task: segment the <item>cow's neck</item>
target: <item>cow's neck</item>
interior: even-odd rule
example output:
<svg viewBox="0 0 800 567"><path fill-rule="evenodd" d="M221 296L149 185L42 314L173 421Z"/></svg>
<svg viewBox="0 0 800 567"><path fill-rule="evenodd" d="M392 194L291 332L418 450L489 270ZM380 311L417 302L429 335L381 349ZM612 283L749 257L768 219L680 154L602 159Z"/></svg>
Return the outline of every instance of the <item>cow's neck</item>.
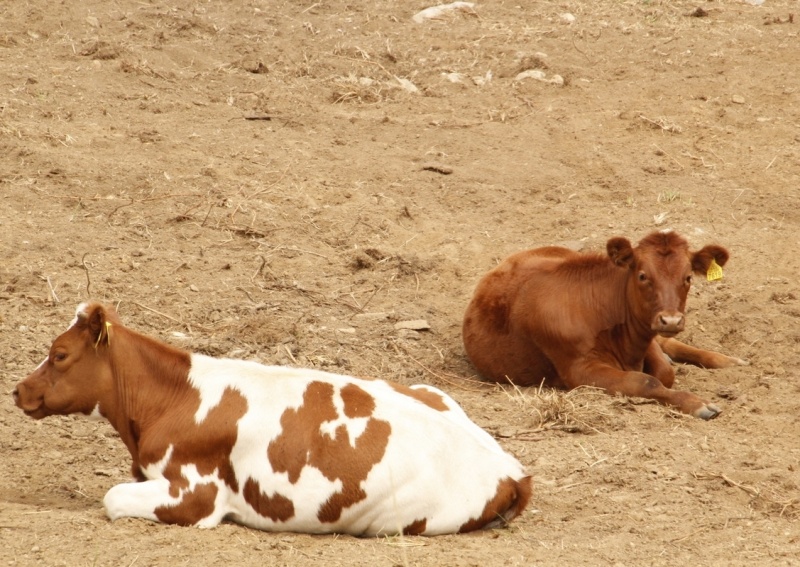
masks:
<svg viewBox="0 0 800 567"><path fill-rule="evenodd" d="M643 325L640 319L633 316L631 316L628 321L623 327L622 331L625 336L625 343L627 347L621 355L625 357L624 361L626 368L640 370L647 350L657 334L651 330L649 325Z"/></svg>
<svg viewBox="0 0 800 567"><path fill-rule="evenodd" d="M109 347L114 385L114 391L106 409L101 406L101 410L120 435L132 455L134 474L137 474L139 463L139 437L158 419L169 412L170 407L187 387L190 358L188 353L124 328L115 328Z"/></svg>
<svg viewBox="0 0 800 567"><path fill-rule="evenodd" d="M637 312L629 298L637 294L632 288L637 285L633 277L627 277L626 284L630 288L626 290L625 305L625 319L622 332L624 333L627 348L626 353L628 358L626 362L629 367L637 367L642 364L645 354L656 334L652 329L650 313L644 314Z"/></svg>
<svg viewBox="0 0 800 567"><path fill-rule="evenodd" d="M604 343L603 350L612 353L624 369L635 369L641 366L645 353L656 334L651 330L649 321L645 321L631 306L627 287L631 279L627 271L613 268L611 285L603 285L601 293L608 294L604 297L595 297L595 305L607 306L607 310L603 316L603 320L600 326L603 330L597 339Z"/></svg>

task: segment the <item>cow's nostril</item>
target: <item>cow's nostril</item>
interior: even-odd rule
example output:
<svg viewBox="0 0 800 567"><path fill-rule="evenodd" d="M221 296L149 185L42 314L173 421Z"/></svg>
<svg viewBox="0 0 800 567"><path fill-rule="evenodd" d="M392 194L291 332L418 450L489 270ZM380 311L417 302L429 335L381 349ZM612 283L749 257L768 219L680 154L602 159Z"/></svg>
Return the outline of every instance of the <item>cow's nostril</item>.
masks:
<svg viewBox="0 0 800 567"><path fill-rule="evenodd" d="M678 328L682 327L684 323L684 317L681 315L659 315L659 322L663 327Z"/></svg>

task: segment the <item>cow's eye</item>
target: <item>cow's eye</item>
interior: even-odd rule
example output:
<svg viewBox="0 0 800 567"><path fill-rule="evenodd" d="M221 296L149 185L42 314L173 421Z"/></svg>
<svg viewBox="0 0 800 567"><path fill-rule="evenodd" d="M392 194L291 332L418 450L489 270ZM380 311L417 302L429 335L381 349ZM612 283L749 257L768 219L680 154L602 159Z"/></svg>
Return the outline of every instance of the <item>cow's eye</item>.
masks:
<svg viewBox="0 0 800 567"><path fill-rule="evenodd" d="M638 276L638 280L641 282L646 282L648 279L647 275L643 272L640 272Z"/></svg>
<svg viewBox="0 0 800 567"><path fill-rule="evenodd" d="M53 357L54 362L60 362L64 361L67 357L67 353L55 353Z"/></svg>
<svg viewBox="0 0 800 567"><path fill-rule="evenodd" d="M687 286L691 285L693 280L693 276L691 274L687 276L686 277L685 282Z"/></svg>

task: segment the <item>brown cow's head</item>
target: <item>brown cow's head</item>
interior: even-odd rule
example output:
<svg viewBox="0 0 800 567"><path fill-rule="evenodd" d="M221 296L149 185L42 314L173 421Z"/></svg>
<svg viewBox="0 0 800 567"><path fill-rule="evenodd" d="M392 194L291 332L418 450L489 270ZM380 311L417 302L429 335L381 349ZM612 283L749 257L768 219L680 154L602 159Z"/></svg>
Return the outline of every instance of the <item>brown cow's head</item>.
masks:
<svg viewBox="0 0 800 567"><path fill-rule="evenodd" d="M654 232L640 241L635 249L626 238L614 237L607 242L607 253L615 265L629 269L628 302L637 320L649 325L651 331L666 337L674 336L683 330L685 322L684 312L687 295L691 286L693 273L705 275L714 260L721 267L727 262L730 253L719 245L708 245L696 252L691 252L685 239L673 232Z"/></svg>
<svg viewBox="0 0 800 567"><path fill-rule="evenodd" d="M88 415L94 411L103 399L107 399L112 387L111 368L107 353L113 334L112 323L119 323L116 312L97 303L79 305L73 324L52 343L48 356L28 377L17 385L13 392L15 403L28 415L36 419L56 414L63 415L80 412Z"/></svg>

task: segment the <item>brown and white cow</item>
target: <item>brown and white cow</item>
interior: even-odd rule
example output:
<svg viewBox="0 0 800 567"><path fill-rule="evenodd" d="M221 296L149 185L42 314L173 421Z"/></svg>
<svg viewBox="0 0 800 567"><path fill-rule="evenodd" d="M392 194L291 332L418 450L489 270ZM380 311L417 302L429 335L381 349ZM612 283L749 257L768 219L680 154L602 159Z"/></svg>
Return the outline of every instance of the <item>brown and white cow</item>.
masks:
<svg viewBox="0 0 800 567"><path fill-rule="evenodd" d="M626 238L616 237L607 241L607 254L578 253L562 247L544 247L517 253L506 259L480 281L463 320L463 339L467 355L484 378L502 383L509 382L520 385L551 385L570 389L584 385L599 387L610 393L650 398L706 420L716 417L721 411L717 406L691 393L672 390L675 374L665 353L675 360L717 369L747 362L736 358L694 348L672 338L685 328L684 309L693 273L706 275L709 270L720 270L730 256L726 249L717 245L708 245L696 252L690 251L686 240L672 231L651 233L634 248Z"/></svg>
<svg viewBox="0 0 800 567"><path fill-rule="evenodd" d="M269 366L240 360L218 359L179 350L125 328L112 308L96 303L81 304L70 328L54 340L46 360L13 391L15 403L36 420L54 414L93 414L105 417L118 432L133 458L132 472L137 481L112 487L103 499L109 518L138 517L166 523L211 527L226 519L263 530L371 535L404 533L430 535L468 531L504 525L522 512L531 496L531 480L521 465L487 433L471 421L455 401L437 389L424 385L409 387L380 380L366 380L314 370Z"/></svg>

